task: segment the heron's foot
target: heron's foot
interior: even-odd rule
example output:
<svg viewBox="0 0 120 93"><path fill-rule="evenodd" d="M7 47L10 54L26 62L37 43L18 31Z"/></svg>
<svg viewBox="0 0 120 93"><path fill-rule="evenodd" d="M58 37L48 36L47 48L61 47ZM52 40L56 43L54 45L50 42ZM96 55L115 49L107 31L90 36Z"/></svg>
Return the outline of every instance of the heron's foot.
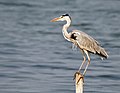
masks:
<svg viewBox="0 0 120 93"><path fill-rule="evenodd" d="M79 70L78 72L77 70L74 74L73 81L76 77L76 74L80 74Z"/></svg>
<svg viewBox="0 0 120 93"><path fill-rule="evenodd" d="M82 74L78 79L76 83L77 83L77 85L82 78L84 83L84 76Z"/></svg>
<svg viewBox="0 0 120 93"><path fill-rule="evenodd" d="M75 74L74 74L74 79L73 80L76 79L77 80L77 85L80 80L83 79L83 82L84 82L84 76L79 71L75 72ZM76 77L76 74L79 74L77 75L78 77ZM76 78L77 78L77 79Z"/></svg>

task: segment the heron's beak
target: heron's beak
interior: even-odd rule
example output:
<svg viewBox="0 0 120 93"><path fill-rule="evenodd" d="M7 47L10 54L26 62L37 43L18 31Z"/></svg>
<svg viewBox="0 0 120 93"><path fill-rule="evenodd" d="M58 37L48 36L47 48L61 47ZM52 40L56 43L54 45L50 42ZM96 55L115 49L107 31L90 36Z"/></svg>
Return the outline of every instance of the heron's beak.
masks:
<svg viewBox="0 0 120 93"><path fill-rule="evenodd" d="M59 18L55 18L50 21L50 22L54 22L59 21L60 18L58 17Z"/></svg>

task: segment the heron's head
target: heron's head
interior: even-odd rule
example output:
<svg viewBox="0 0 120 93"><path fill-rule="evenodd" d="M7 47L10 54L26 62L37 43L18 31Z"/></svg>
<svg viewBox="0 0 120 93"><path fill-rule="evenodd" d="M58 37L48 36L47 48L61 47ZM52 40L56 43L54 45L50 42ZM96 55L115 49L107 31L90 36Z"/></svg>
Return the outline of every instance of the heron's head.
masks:
<svg viewBox="0 0 120 93"><path fill-rule="evenodd" d="M53 19L52 18L51 22L62 21L66 21L71 20L71 16L70 18L69 14L65 14L61 16Z"/></svg>

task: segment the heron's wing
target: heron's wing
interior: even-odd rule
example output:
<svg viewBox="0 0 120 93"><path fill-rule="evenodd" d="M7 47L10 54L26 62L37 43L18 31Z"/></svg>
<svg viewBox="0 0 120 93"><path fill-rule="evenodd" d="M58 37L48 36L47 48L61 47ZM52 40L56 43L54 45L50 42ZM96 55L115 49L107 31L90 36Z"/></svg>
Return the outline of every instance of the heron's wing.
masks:
<svg viewBox="0 0 120 93"><path fill-rule="evenodd" d="M75 35L73 36L76 37L76 40L75 40L79 48L80 47L82 49L84 49L95 54L97 54L104 57L104 56L108 56L106 52L100 45L98 42L99 41L97 41L87 34L83 32L78 30L75 30L71 33Z"/></svg>

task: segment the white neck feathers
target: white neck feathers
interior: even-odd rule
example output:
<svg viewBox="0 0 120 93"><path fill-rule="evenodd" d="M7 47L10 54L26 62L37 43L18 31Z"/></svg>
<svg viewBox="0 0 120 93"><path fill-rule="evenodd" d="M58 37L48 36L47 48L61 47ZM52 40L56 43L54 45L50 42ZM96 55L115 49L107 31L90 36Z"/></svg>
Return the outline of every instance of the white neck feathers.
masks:
<svg viewBox="0 0 120 93"><path fill-rule="evenodd" d="M70 18L66 18L67 23L63 26L63 30L62 30L64 38L68 40L69 41L70 41L69 38L70 36L68 32L67 31L67 30L69 27L71 23L71 22Z"/></svg>

